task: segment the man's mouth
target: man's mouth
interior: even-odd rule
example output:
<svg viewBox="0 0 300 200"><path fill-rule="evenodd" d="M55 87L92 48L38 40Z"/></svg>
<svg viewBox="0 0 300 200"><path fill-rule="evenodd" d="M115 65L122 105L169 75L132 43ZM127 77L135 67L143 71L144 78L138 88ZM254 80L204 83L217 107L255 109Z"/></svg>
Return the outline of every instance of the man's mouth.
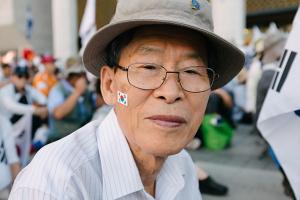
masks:
<svg viewBox="0 0 300 200"><path fill-rule="evenodd" d="M181 125L186 123L186 121L183 117L172 115L155 115L145 118L148 119L152 121L154 123L160 126L166 127L170 127L171 128L181 126Z"/></svg>

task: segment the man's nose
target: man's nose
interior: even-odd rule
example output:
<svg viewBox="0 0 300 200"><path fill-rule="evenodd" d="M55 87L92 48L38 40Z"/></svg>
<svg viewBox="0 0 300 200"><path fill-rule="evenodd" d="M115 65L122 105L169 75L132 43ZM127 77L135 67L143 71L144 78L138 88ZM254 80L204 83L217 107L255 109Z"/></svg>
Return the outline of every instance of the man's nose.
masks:
<svg viewBox="0 0 300 200"><path fill-rule="evenodd" d="M154 95L155 97L163 100L167 103L174 103L174 102L182 99L184 94L183 95L183 91L179 81L179 77L178 73L173 73L168 72L163 83L159 88L154 90Z"/></svg>

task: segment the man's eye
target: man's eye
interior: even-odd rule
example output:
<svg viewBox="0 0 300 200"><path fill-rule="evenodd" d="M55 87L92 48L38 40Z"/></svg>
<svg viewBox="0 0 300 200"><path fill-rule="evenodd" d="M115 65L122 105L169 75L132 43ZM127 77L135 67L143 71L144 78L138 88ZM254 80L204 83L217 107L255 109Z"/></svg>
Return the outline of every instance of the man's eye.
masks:
<svg viewBox="0 0 300 200"><path fill-rule="evenodd" d="M150 65L143 65L145 66L141 66L141 68L149 70L155 70L158 68L156 66Z"/></svg>
<svg viewBox="0 0 300 200"><path fill-rule="evenodd" d="M184 72L188 74L202 75L201 74L201 73L195 70L185 70Z"/></svg>

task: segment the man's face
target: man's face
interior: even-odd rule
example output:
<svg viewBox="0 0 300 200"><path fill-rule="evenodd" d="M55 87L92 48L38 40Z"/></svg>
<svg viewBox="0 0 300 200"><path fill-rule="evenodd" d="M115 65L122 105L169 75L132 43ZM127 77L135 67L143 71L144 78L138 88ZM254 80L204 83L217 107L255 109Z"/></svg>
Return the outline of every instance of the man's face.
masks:
<svg viewBox="0 0 300 200"><path fill-rule="evenodd" d="M46 62L48 63L44 63L45 69L48 73L54 74L56 68L55 67L54 63L52 62Z"/></svg>
<svg viewBox="0 0 300 200"><path fill-rule="evenodd" d="M109 96L107 103L115 105L114 106L118 121L126 137L131 148L149 154L163 157L177 153L185 147L191 140L194 136L203 118L207 103L210 91L198 93L191 93L183 90L177 78L177 74L172 73L168 74L166 80L158 89L150 90L142 90L130 85L127 79L127 72L118 69L115 73L110 72L112 77L110 84L112 89L110 94L102 90L104 96ZM204 40L190 31L186 31L176 28L172 28L164 29L152 27L139 29L130 43L122 50L120 58L119 65L126 67L134 63L154 63L162 66L169 71L177 71L183 68L194 66L207 66L207 54ZM117 102L117 92L119 91L128 95L128 107ZM105 81L102 75L102 79Z"/></svg>
<svg viewBox="0 0 300 200"><path fill-rule="evenodd" d="M84 73L72 73L71 76L70 74L68 79L70 84L74 87L75 87L77 82L82 79L87 79L86 76L87 75L83 72Z"/></svg>
<svg viewBox="0 0 300 200"><path fill-rule="evenodd" d="M7 78L11 76L12 72L11 67L6 67L2 69L2 70L4 77L6 77Z"/></svg>
<svg viewBox="0 0 300 200"><path fill-rule="evenodd" d="M18 75L14 75L16 74L12 75L12 79L11 79L13 84L14 84L18 91L19 90L23 90L25 87L27 83L28 79L28 77L21 75L22 76Z"/></svg>

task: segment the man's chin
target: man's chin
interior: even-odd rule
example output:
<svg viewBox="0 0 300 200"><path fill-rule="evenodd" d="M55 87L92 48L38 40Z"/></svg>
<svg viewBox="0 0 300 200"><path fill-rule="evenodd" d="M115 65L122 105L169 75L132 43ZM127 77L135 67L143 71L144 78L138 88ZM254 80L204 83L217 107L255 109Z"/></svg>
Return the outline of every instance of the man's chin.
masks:
<svg viewBox="0 0 300 200"><path fill-rule="evenodd" d="M144 150L148 151L146 152L157 157L166 157L179 153L183 148L184 147L180 148L179 147L177 148L165 146L161 146L157 147L158 146L151 148L150 147Z"/></svg>

